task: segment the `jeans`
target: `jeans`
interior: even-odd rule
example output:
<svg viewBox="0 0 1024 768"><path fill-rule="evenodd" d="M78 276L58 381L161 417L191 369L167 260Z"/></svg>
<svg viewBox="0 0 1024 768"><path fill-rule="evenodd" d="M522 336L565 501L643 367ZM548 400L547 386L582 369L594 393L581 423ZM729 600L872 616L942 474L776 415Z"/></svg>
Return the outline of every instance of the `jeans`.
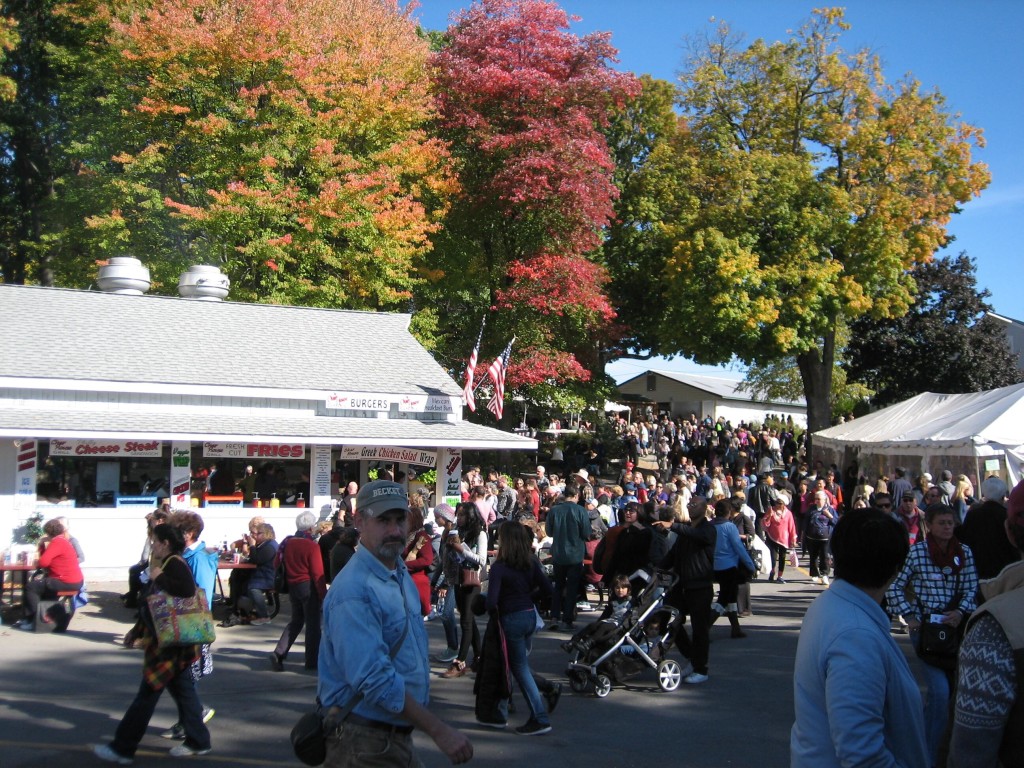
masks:
<svg viewBox="0 0 1024 768"><path fill-rule="evenodd" d="M455 617L456 599L456 595L454 587L448 587L444 598L439 601L439 610L445 634L447 646L448 650L456 650L459 646L458 625Z"/></svg>
<svg viewBox="0 0 1024 768"><path fill-rule="evenodd" d="M536 628L536 615L534 610L525 610L501 616L501 624L504 631L510 670L528 703L533 719L543 724L549 724L550 720L536 682L530 668L527 656Z"/></svg>
<svg viewBox="0 0 1024 768"><path fill-rule="evenodd" d="M185 745L197 750L209 749L211 745L209 732L203 721L203 709L197 694L188 667L170 679L166 686L178 707L178 721L185 729ZM143 681L135 698L122 718L110 747L121 756L132 757L144 735L164 689L153 690Z"/></svg>
<svg viewBox="0 0 1024 768"><path fill-rule="evenodd" d="M576 603L583 571L583 564L563 565L555 563L553 567L554 586L551 615L553 620L558 620L560 616L563 623L571 624L574 620Z"/></svg>
<svg viewBox="0 0 1024 768"><path fill-rule="evenodd" d="M414 751L411 734L394 734L360 725L341 723L335 731L326 733L327 756L323 765L328 768L423 768L423 764Z"/></svg>
<svg viewBox="0 0 1024 768"><path fill-rule="evenodd" d="M481 639L475 615L472 610L472 603L475 596L480 594L481 590L479 586L464 587L460 585L456 589L461 625L462 637L457 659L461 662L467 661L471 648L475 658L480 657L481 647Z"/></svg>
<svg viewBox="0 0 1024 768"><path fill-rule="evenodd" d="M289 595L292 611L291 619L282 634L275 649L276 654L283 660L305 625L305 669L317 670L321 631L321 606L318 592L309 581L289 585Z"/></svg>
<svg viewBox="0 0 1024 768"><path fill-rule="evenodd" d="M927 688L924 711L926 741L929 753L929 765L936 765L940 745L946 729L949 712L950 690L950 673L919 660L919 668L922 672ZM914 630L911 634L911 641L915 648L919 642L919 630Z"/></svg>

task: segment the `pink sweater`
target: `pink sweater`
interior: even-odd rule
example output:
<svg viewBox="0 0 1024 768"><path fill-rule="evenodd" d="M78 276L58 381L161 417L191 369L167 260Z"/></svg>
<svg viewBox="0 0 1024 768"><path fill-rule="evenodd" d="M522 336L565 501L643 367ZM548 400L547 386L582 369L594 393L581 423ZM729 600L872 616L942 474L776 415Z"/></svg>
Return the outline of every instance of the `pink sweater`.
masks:
<svg viewBox="0 0 1024 768"><path fill-rule="evenodd" d="M794 519L791 512L787 509L783 509L780 517L778 510L774 509L764 515L762 523L766 536L772 541L789 549L794 548L797 543L797 534Z"/></svg>

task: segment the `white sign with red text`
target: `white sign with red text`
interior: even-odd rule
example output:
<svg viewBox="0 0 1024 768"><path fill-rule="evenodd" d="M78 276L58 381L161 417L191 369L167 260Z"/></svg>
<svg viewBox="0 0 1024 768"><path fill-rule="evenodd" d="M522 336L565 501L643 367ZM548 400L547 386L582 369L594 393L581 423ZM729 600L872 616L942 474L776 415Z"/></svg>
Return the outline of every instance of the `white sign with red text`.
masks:
<svg viewBox="0 0 1024 768"><path fill-rule="evenodd" d="M36 485L38 456L38 445L36 440L22 440L17 446L17 459L15 509L20 516L27 516L35 509L37 498L37 489Z"/></svg>
<svg viewBox="0 0 1024 768"><path fill-rule="evenodd" d="M431 413L450 414L461 413L462 403L462 396L434 395L419 394L415 395L402 394L337 392L331 392L325 400L325 408L347 410L390 411L392 404L397 404L399 413Z"/></svg>
<svg viewBox="0 0 1024 768"><path fill-rule="evenodd" d="M378 393L332 392L327 396L325 404L328 409L360 410L375 411L389 411L395 396L390 394Z"/></svg>
<svg viewBox="0 0 1024 768"><path fill-rule="evenodd" d="M458 448L441 448L439 452L440 461L437 475L436 498L454 507L462 500L461 491L462 457L462 450Z"/></svg>
<svg viewBox="0 0 1024 768"><path fill-rule="evenodd" d="M349 461L358 460L372 460L398 462L420 466L435 467L437 458L436 453L417 449L399 448L376 446L342 446L340 450L340 459Z"/></svg>
<svg viewBox="0 0 1024 768"><path fill-rule="evenodd" d="M178 508L186 508L190 506L191 488L191 443L174 441L171 448L170 489L172 506Z"/></svg>
<svg viewBox="0 0 1024 768"><path fill-rule="evenodd" d="M203 458L228 458L293 460L305 458L305 444L273 444L251 443L203 442Z"/></svg>
<svg viewBox="0 0 1024 768"><path fill-rule="evenodd" d="M160 440L137 440L51 439L50 444L50 456L66 456L108 458L131 457L161 457L163 445Z"/></svg>

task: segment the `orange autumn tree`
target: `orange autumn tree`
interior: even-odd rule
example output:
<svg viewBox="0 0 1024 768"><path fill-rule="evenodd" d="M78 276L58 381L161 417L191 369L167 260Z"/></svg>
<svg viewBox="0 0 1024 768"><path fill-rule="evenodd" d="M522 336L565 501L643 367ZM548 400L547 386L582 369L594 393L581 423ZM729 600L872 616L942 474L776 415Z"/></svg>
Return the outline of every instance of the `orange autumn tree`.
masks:
<svg viewBox="0 0 1024 768"><path fill-rule="evenodd" d="M452 188L444 145L423 130L433 115L426 68L428 47L403 9L381 0L164 0L159 3L133 3L135 10L110 19L110 71L106 83L107 123L83 143L84 180L103 207L88 218L86 234L99 255L133 252L149 265L163 290L170 291L182 266L196 262L216 263L232 278L234 299L367 309L404 309L422 272L422 259Z"/></svg>

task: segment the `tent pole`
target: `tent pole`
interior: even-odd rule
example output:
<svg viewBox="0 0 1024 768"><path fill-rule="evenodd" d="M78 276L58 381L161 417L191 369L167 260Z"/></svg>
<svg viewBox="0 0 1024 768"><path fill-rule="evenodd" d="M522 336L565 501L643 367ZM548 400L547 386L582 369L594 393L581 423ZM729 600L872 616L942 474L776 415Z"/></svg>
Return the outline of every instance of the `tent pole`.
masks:
<svg viewBox="0 0 1024 768"><path fill-rule="evenodd" d="M975 462L976 476L977 485L975 490L976 494L976 498L980 498L981 488L981 484L983 479L980 473L980 468L979 459L976 453L974 457Z"/></svg>

